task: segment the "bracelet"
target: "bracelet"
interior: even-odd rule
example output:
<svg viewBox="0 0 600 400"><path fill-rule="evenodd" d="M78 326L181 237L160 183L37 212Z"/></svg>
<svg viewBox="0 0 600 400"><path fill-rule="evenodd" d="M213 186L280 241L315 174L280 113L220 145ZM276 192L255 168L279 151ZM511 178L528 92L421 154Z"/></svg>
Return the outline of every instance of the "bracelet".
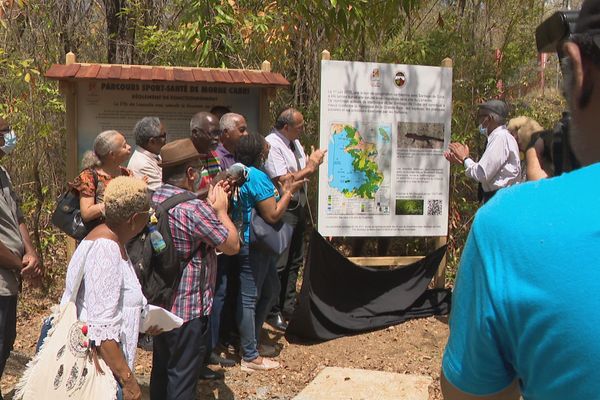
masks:
<svg viewBox="0 0 600 400"><path fill-rule="evenodd" d="M130 380L132 377L133 376L131 370L129 370L127 374L123 379L123 376L120 380L121 386L125 386L126 382Z"/></svg>

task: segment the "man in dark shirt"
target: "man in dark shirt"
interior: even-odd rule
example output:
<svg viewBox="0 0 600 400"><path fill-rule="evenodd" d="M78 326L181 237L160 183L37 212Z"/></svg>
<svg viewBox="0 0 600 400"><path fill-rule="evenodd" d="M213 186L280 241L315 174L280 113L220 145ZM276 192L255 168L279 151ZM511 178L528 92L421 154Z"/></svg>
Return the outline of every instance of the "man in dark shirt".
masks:
<svg viewBox="0 0 600 400"><path fill-rule="evenodd" d="M24 217L20 209L18 199L13 189L10 178L6 170L0 165L0 377L2 376L6 362L12 349L16 336L16 317L17 303L20 281L22 277L32 279L40 277L42 273L41 265L37 254L29 236L28 230L24 222ZM0 158L12 152L16 145L16 135L5 120L0 118Z"/></svg>

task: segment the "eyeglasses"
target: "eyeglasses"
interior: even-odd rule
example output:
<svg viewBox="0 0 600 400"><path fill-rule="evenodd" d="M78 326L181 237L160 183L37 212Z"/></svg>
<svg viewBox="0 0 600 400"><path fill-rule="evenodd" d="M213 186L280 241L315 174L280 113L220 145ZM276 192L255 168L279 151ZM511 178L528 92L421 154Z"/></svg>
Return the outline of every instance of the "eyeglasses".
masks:
<svg viewBox="0 0 600 400"><path fill-rule="evenodd" d="M166 139L167 133L168 132L165 132L161 133L161 134L154 137L155 138Z"/></svg>
<svg viewBox="0 0 600 400"><path fill-rule="evenodd" d="M219 137L222 133L223 132L219 129L215 130L213 130L209 132L209 136L210 135L214 137Z"/></svg>

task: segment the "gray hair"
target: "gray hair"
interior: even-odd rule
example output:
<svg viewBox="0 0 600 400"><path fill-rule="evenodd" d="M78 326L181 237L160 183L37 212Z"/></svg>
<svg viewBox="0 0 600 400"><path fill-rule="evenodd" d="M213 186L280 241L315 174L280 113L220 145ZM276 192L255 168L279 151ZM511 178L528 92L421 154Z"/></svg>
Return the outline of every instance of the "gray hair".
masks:
<svg viewBox="0 0 600 400"><path fill-rule="evenodd" d="M239 114L230 112L223 115L220 120L219 125L221 131L222 131L229 130L227 131L234 130L236 127L236 121L242 118L243 118L243 116Z"/></svg>
<svg viewBox="0 0 600 400"><path fill-rule="evenodd" d="M160 119L157 117L144 117L136 123L133 132L135 137L135 141L138 146L146 146L151 138L156 137L160 135Z"/></svg>
<svg viewBox="0 0 600 400"><path fill-rule="evenodd" d="M488 114L491 118L493 120L499 125L504 125L507 119L494 112L488 111Z"/></svg>
<svg viewBox="0 0 600 400"><path fill-rule="evenodd" d="M283 129L285 125L292 125L292 127L295 123L294 119L295 113L299 113L300 112L293 108L287 108L280 113L277 118L274 127L278 130Z"/></svg>
<svg viewBox="0 0 600 400"><path fill-rule="evenodd" d="M96 136L93 145L93 151L88 151L84 153L82 160L82 169L101 167L103 159L112 151L115 150L115 146L114 139L117 135L121 135L121 133L115 130L108 130L102 132Z"/></svg>

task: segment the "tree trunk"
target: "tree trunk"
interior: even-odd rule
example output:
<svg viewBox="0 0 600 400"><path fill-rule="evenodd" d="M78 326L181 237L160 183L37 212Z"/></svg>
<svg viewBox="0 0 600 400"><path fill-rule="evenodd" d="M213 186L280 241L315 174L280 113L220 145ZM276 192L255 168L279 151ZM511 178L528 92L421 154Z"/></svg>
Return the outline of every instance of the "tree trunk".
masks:
<svg viewBox="0 0 600 400"><path fill-rule="evenodd" d="M106 14L107 40L108 40L107 49L108 63L121 64L131 64L133 61L133 39L134 29L132 29L129 15L124 10L128 5L128 0L103 0Z"/></svg>

